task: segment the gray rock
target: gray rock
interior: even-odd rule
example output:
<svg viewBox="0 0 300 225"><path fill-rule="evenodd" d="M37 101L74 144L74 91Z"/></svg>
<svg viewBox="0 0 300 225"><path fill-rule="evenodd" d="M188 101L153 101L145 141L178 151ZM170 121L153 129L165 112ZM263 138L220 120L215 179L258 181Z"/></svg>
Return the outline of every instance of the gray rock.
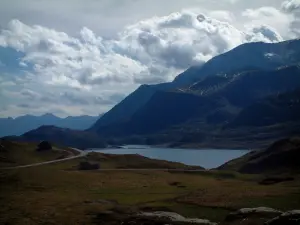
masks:
<svg viewBox="0 0 300 225"><path fill-rule="evenodd" d="M6 152L7 151L5 147L1 144L0 145L0 152Z"/></svg>
<svg viewBox="0 0 300 225"><path fill-rule="evenodd" d="M279 216L265 223L267 225L299 225L300 223L300 210L293 210L291 211L290 211L283 213Z"/></svg>
<svg viewBox="0 0 300 225"><path fill-rule="evenodd" d="M215 223L211 222L208 220L201 219L195 218L186 218L181 215L178 214L173 212L169 212L157 211L155 212L143 212L139 213L139 216L147 217L151 217L162 218L167 219L173 222L179 222L195 224L204 225L218 225Z"/></svg>
<svg viewBox="0 0 300 225"><path fill-rule="evenodd" d="M42 141L38 144L37 149L37 151L47 151L52 150L52 145L47 141Z"/></svg>
<svg viewBox="0 0 300 225"><path fill-rule="evenodd" d="M269 217L271 218L275 216L281 215L282 213L281 211L266 207L259 207L255 208L243 208L238 210L238 211L230 213L226 218L226 221L231 221L245 218L253 216L258 216Z"/></svg>

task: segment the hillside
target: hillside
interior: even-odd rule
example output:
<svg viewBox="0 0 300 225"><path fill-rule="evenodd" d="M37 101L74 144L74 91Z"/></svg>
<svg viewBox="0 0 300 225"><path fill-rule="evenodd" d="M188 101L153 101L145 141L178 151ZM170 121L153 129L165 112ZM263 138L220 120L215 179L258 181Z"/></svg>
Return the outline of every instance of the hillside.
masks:
<svg viewBox="0 0 300 225"><path fill-rule="evenodd" d="M5 139L0 139L0 169L4 167L11 167L30 164L43 162L48 161L65 158L72 156L74 156L74 152L66 148L59 148L53 145L51 150L41 151L37 151L38 143L27 142L17 141L12 141Z"/></svg>
<svg viewBox="0 0 300 225"><path fill-rule="evenodd" d="M98 147L96 148L101 148L106 146L106 144L102 138L98 135L94 133L90 132L84 131L73 130L65 128L61 128L53 126L43 126L36 129L28 132L19 137L16 138L17 140L34 141L38 142L44 140L54 143L58 145L74 147L82 149L89 148ZM14 137L11 138L14 139Z"/></svg>
<svg viewBox="0 0 300 225"><path fill-rule="evenodd" d="M292 40L274 44L266 43L252 43L244 44L224 54L217 56L210 60L202 66L193 66L177 76L173 82L163 84L142 86L135 91L103 116L97 122L92 128L93 131L101 130L101 127L129 120L133 115L135 113L149 101L152 96L157 90L162 91L167 91L179 89L187 89L192 86L197 82L202 81L205 77L218 75L225 76L229 74L239 74L246 71L254 71L252 70L266 71L275 70L276 68L288 66L296 64L300 62L300 40ZM211 82L210 87L215 86L215 84ZM258 80L255 81L259 84Z"/></svg>
<svg viewBox="0 0 300 225"><path fill-rule="evenodd" d="M115 155L92 153L83 157L52 164L8 170L0 170L0 181L1 185L0 198L0 224L57 224L68 225L78 224L133 225L162 225L197 224L194 219L190 219L193 223L180 221L183 218L197 218L201 221L205 220L203 224L215 225L242 224L250 224L261 225L284 212L295 209L300 208L299 176L295 175L293 180L276 185L262 185L258 183L260 176L243 174L227 171L188 171L194 168L182 164L150 159L136 155ZM15 142L5 145L6 149L22 155L22 159L29 159L28 163L36 160L41 161L46 160L44 152L36 152L34 148L36 144ZM125 170L119 168L176 168L185 169L185 171ZM79 166L84 163L98 164L100 169L95 170L86 170ZM157 215L171 215L170 218L177 218L179 221L171 220L166 216L161 218L145 217L145 213ZM14 158L17 163L27 163L19 158ZM56 156L50 152L49 159ZM278 210L270 210L264 207L270 207ZM260 207L256 210L250 208Z"/></svg>
<svg viewBox="0 0 300 225"><path fill-rule="evenodd" d="M252 152L238 159L233 160L219 167L219 169L224 170L232 170L244 173L256 174L257 173L268 173L277 174L291 172L300 172L300 166L299 162L300 152L300 138L287 138L276 142L269 147L263 150Z"/></svg>
<svg viewBox="0 0 300 225"><path fill-rule="evenodd" d="M147 85L142 85L136 90L128 96L121 102L112 108L109 113L104 114L101 118L88 130L97 131L100 127L115 123L116 121L121 122L126 121L142 106L151 98L156 91L156 87L155 86Z"/></svg>
<svg viewBox="0 0 300 225"><path fill-rule="evenodd" d="M218 129L229 128L228 124L235 124L242 118L246 110L254 104L260 104L259 101L268 100L270 96L276 96L280 93L288 92L300 87L300 68L297 66L291 66L271 71L258 71L246 72L234 78L222 78L211 76L199 82L191 89L180 91L159 91L154 94L146 104L134 113L130 120L120 123L116 123L109 126L103 127L98 131L101 135L110 136L117 136L154 134L158 132L162 132L166 133L179 129L178 131L181 135L187 131L195 133L202 130L209 132L213 132ZM279 101L273 104L277 104L278 114L281 114L282 106L286 105L285 113L281 118L274 116L272 122L264 125L271 125L293 121L297 116L298 105L296 97L298 92L293 92L294 100L290 99L289 94L283 95L284 97ZM211 83L212 77L216 81L222 84L207 92L207 83ZM256 119L246 114L246 118L251 122L243 125L247 126L256 125L251 120L259 121L261 118ZM256 109L260 113L272 113L265 111L263 107ZM289 107L290 101L296 101L293 107ZM272 99L277 97L270 97Z"/></svg>
<svg viewBox="0 0 300 225"><path fill-rule="evenodd" d="M253 43L249 43L243 44L225 53L215 57L207 62L202 67L198 67L192 68L183 73L176 77L173 83L182 86L182 84L190 84L198 81L201 77L206 76L220 74L224 74L241 71L248 70L272 70L279 67L284 66L291 65L300 62L300 46L299 44L300 40L291 40L278 43L265 43L261 42Z"/></svg>
<svg viewBox="0 0 300 225"><path fill-rule="evenodd" d="M7 136L16 135L20 135L24 133L37 128L44 125L51 125L60 127L65 128L80 130L84 130L88 128L94 124L99 118L99 116L73 116L75 117L70 116L65 118L61 118L49 113L39 116L27 115L14 118L0 118L0 137Z"/></svg>
<svg viewBox="0 0 300 225"><path fill-rule="evenodd" d="M245 108L228 126L229 127L254 126L266 126L278 123L289 122L295 122L300 121L300 89L297 90L280 94L263 99Z"/></svg>

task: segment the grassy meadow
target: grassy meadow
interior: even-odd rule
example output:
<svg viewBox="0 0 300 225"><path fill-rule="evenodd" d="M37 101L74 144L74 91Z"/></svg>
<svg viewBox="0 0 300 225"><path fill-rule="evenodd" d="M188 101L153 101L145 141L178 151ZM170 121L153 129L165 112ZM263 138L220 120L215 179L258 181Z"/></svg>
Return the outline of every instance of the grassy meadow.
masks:
<svg viewBox="0 0 300 225"><path fill-rule="evenodd" d="M0 169L0 181L1 185L0 198L0 224L71 224L118 224L113 222L113 218L104 216L106 212L114 212L114 216L124 212L128 214L144 210L159 210L176 212L185 216L207 219L216 222L221 222L230 211L244 207L267 206L285 210L300 208L300 178L295 175L295 180L272 185L263 185L257 184L264 176L244 175L232 172L221 171L199 172L173 172L151 171L83 171L76 169L81 161L99 162L102 168L189 168L184 165L157 160L152 160L134 155L124 156L115 156L100 154L91 154L86 157L58 163L34 167L8 170ZM57 150L50 151L46 154L34 151L34 145L9 146L14 148L12 156L15 165L36 162L61 157L62 152Z"/></svg>

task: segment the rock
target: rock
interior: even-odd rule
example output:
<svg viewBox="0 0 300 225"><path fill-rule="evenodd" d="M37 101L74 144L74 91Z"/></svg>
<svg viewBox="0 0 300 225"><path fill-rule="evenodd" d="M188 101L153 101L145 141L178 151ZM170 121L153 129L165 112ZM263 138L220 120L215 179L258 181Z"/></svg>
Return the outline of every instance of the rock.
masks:
<svg viewBox="0 0 300 225"><path fill-rule="evenodd" d="M157 211L155 212L143 212L139 213L139 216L145 217L149 217L166 219L172 222L178 222L195 224L206 225L216 225L216 223L213 223L208 220L201 219L195 218L186 218L176 213L172 212L169 212Z"/></svg>
<svg viewBox="0 0 300 225"><path fill-rule="evenodd" d="M113 200L99 199L95 199L97 200L88 200L84 201L84 203L89 204L110 204L117 205L118 203L117 201Z"/></svg>
<svg viewBox="0 0 300 225"><path fill-rule="evenodd" d="M47 141L43 141L39 143L37 147L37 151L47 151L52 149L52 145Z"/></svg>
<svg viewBox="0 0 300 225"><path fill-rule="evenodd" d="M78 167L79 170L98 170L100 167L100 165L96 163L92 163L85 161L84 162L80 162L79 166Z"/></svg>
<svg viewBox="0 0 300 225"><path fill-rule="evenodd" d="M291 211L290 211L283 213L279 216L265 223L267 225L299 225L300 223L300 210L293 210Z"/></svg>
<svg viewBox="0 0 300 225"><path fill-rule="evenodd" d="M292 181L296 179L293 177L269 177L267 178L266 178L259 182L259 184L264 185L271 185L283 182Z"/></svg>
<svg viewBox="0 0 300 225"><path fill-rule="evenodd" d="M238 211L231 213L226 217L226 221L232 221L246 218L251 217L262 217L271 218L279 215L283 213L281 211L266 207L258 207L256 208L243 208L238 210Z"/></svg>
<svg viewBox="0 0 300 225"><path fill-rule="evenodd" d="M7 152L6 148L1 144L0 145L0 152Z"/></svg>

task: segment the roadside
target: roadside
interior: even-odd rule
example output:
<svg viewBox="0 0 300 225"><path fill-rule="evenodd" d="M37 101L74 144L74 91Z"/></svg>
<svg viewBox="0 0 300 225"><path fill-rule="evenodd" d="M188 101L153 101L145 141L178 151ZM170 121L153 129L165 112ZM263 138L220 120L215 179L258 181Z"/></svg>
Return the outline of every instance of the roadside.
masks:
<svg viewBox="0 0 300 225"><path fill-rule="evenodd" d="M53 160L44 162L36 163L25 165L16 166L12 167L0 168L5 170L9 169L12 169L25 168L38 166L50 164L61 162L62 162L78 158L86 156L89 153L75 148L70 148L73 150L78 153L79 153L78 155L74 155L73 151L72 154L74 156L72 156L65 158ZM67 151L65 150L60 150L63 151Z"/></svg>

